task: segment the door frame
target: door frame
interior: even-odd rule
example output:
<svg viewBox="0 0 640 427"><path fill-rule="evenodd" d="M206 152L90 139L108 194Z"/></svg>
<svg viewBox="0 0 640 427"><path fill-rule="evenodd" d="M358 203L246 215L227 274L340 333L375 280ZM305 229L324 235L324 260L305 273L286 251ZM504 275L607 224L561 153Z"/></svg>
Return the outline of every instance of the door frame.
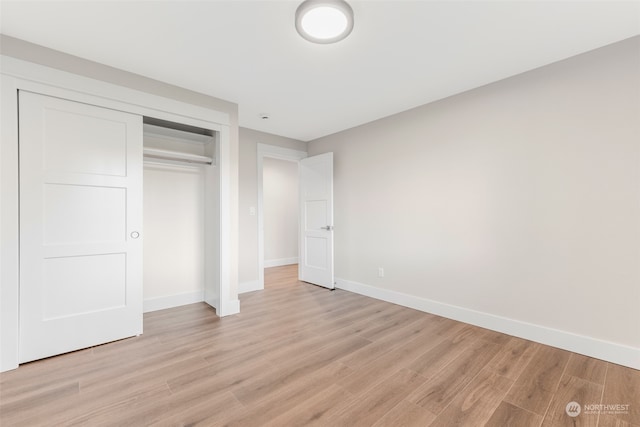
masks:
<svg viewBox="0 0 640 427"><path fill-rule="evenodd" d="M18 368L19 316L19 205L18 146L18 89L100 106L214 130L218 135L216 167L219 177L219 242L218 246L219 266L217 289L205 289L205 301L215 307L219 316L234 314L240 311L237 291L232 293L232 268L236 261L233 250L237 242L237 236L232 234L233 216L236 212L232 203L232 176L237 170L237 162L232 162L234 149L230 136L231 119L227 113L140 91L2 55L0 59L0 108L2 112L0 154L0 372Z"/></svg>
<svg viewBox="0 0 640 427"><path fill-rule="evenodd" d="M264 208L263 210L264 196L263 163L265 157L295 162L298 166L301 159L308 157L307 152L276 146L261 143L257 143L257 190L258 194L257 207L258 233L258 283L254 290L259 290L264 289Z"/></svg>

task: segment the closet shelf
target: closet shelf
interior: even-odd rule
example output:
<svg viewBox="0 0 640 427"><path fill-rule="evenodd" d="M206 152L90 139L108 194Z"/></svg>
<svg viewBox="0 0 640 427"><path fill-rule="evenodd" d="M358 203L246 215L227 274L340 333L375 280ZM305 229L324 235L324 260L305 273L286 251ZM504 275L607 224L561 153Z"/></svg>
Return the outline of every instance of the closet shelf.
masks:
<svg viewBox="0 0 640 427"><path fill-rule="evenodd" d="M212 164L213 160L211 157L194 154L168 150L147 147L143 147L143 153L144 157L159 159L180 161L194 163L208 164Z"/></svg>

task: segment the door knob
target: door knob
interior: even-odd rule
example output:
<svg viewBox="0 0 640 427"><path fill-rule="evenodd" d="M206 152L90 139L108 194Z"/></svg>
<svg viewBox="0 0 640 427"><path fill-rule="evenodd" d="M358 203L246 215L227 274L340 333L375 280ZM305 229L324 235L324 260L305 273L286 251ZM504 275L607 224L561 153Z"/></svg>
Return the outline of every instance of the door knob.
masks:
<svg viewBox="0 0 640 427"><path fill-rule="evenodd" d="M130 235L132 239L137 239L139 236L140 235L139 232L135 231L130 234Z"/></svg>
<svg viewBox="0 0 640 427"><path fill-rule="evenodd" d="M326 230L329 231L333 230L333 226L328 225L324 227L321 227L321 228Z"/></svg>

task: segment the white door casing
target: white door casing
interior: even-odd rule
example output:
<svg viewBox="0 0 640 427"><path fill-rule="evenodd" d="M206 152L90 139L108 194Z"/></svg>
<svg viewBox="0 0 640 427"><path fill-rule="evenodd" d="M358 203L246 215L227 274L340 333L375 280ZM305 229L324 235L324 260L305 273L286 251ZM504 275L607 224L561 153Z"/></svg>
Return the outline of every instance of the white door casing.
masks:
<svg viewBox="0 0 640 427"><path fill-rule="evenodd" d="M267 144L257 143L257 181L258 195L257 206L258 228L258 279L257 283L250 283L248 288L245 292L256 290L264 289L264 206L264 183L263 168L264 158L266 157L295 162L298 165L300 160L307 157L307 152Z"/></svg>
<svg viewBox="0 0 640 427"><path fill-rule="evenodd" d="M141 334L142 328L142 116L53 97L20 91L19 98L20 210L20 328L19 359L21 363Z"/></svg>
<svg viewBox="0 0 640 427"><path fill-rule="evenodd" d="M300 247L299 280L333 289L335 288L334 281L333 215L333 153L330 152L300 160Z"/></svg>

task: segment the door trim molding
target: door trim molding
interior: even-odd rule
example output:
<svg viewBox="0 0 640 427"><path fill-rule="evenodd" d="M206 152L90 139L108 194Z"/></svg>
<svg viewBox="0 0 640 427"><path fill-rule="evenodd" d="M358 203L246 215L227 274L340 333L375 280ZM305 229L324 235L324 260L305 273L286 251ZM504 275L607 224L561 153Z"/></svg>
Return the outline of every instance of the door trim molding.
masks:
<svg viewBox="0 0 640 427"><path fill-rule="evenodd" d="M220 214L219 271L216 275L219 283L219 298L209 298L206 302L214 302L219 317L239 312L239 303L236 293L231 291L232 263L236 260L231 254L237 237L232 236L232 173L237 170L237 165L232 164L232 151L229 124L229 114L211 109L140 91L6 56L1 54L0 85L0 106L2 110L0 142L0 184L2 192L0 198L0 371L18 368L19 316L19 238L18 223L19 219L18 184L18 90L30 91L87 103L136 114L207 128L218 132L218 155L220 203L217 208Z"/></svg>
<svg viewBox="0 0 640 427"><path fill-rule="evenodd" d="M257 290L264 289L264 270L265 266L264 253L264 227L263 204L264 200L263 163L265 157L274 158L282 160L292 161L298 163L302 159L308 156L307 152L276 146L261 143L257 143L257 190L258 194L257 207L258 233L258 281L256 285L252 290Z"/></svg>

